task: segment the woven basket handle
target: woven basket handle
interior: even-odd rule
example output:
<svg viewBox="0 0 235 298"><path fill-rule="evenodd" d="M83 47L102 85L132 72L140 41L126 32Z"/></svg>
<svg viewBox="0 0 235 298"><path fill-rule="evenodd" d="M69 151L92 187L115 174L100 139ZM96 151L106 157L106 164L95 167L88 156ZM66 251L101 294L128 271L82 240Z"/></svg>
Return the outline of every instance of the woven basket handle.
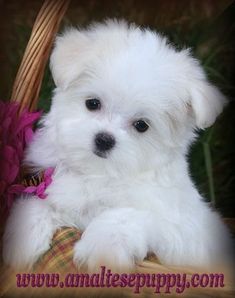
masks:
<svg viewBox="0 0 235 298"><path fill-rule="evenodd" d="M61 21L67 9L70 0L45 0L34 24L30 38L28 43L20 66L14 83L11 97L11 101L19 102L20 106L20 112L25 108L32 111L36 108L45 68L47 63L54 39L59 27Z"/></svg>

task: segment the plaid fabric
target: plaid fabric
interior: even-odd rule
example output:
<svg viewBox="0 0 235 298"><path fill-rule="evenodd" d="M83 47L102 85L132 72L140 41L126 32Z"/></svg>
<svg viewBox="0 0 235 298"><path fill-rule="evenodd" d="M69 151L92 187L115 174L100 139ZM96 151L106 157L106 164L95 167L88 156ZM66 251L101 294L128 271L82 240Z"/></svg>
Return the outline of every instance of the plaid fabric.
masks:
<svg viewBox="0 0 235 298"><path fill-rule="evenodd" d="M32 174L28 174L30 173L25 174L23 178L21 183L26 187L29 186L38 186L43 180L44 172L42 171L40 172L39 172Z"/></svg>
<svg viewBox="0 0 235 298"><path fill-rule="evenodd" d="M76 241L80 240L81 234L77 229L64 227L56 232L53 238L50 249L40 257L38 261L34 265L33 270L43 272L41 271L48 272L71 272L77 270L73 263L73 247Z"/></svg>
<svg viewBox="0 0 235 298"><path fill-rule="evenodd" d="M75 228L63 227L54 234L50 249L40 257L38 261L34 265L33 270L43 272L41 271L48 272L73 272L77 269L73 263L73 249L75 242L81 238L81 233ZM158 260L154 254L148 254L146 259L151 262L160 264L159 260Z"/></svg>

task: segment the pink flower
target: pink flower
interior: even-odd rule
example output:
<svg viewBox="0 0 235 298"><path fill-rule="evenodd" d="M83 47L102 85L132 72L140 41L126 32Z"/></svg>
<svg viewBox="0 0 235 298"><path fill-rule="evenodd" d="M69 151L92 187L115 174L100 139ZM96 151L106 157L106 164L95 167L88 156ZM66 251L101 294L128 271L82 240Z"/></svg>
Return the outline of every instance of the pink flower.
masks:
<svg viewBox="0 0 235 298"><path fill-rule="evenodd" d="M1 209L8 210L11 206L14 198L14 194L8 189L15 184L20 183L20 168L23 158L24 150L27 144L32 140L33 134L33 124L38 120L41 115L41 112L29 112L25 109L19 116L18 113L18 109L19 105L17 103L1 102L0 100L0 196L1 200L0 201Z"/></svg>

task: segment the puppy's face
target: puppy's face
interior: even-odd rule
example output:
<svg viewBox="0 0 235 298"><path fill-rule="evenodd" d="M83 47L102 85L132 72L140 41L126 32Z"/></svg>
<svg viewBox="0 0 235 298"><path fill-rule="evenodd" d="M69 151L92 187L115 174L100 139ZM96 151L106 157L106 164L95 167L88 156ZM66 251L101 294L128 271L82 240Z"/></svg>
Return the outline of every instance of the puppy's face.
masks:
<svg viewBox="0 0 235 298"><path fill-rule="evenodd" d="M142 31L138 28L134 27L129 28L125 23L110 23L103 25L97 25L86 31L73 30L58 38L51 60L51 67L54 79L57 86L54 97L51 111L47 117L45 129L47 135L44 142L53 140L52 148L54 153L54 162L63 162L69 167L85 173L129 174L147 170L161 168L164 164L169 163L179 154L185 154L188 145L193 137L193 130L211 125L222 108L224 100L219 91L208 83L202 70L197 61L192 58L188 51L177 52L167 44L166 40L150 31Z"/></svg>
<svg viewBox="0 0 235 298"><path fill-rule="evenodd" d="M87 74L81 73L81 77L64 91L59 90L54 100L54 108L57 114L57 127L56 131L60 157L71 167L96 172L105 170L111 172L134 172L149 169L153 166L158 166L172 158L171 153L178 147L183 148L192 133L184 123L188 122L188 127L192 126L190 112L182 102L176 100L179 92L183 96L186 89L174 90L175 84L168 83L170 77L169 73L162 74L162 70L152 72L152 64L136 60L135 53L122 52L115 55L109 65L104 61L98 66L90 64L93 73Z"/></svg>

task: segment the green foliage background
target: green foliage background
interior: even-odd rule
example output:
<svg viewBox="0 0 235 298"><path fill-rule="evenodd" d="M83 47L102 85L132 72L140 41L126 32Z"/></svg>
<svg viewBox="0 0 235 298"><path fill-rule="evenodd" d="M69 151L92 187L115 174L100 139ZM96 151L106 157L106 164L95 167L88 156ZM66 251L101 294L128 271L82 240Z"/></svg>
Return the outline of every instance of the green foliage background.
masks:
<svg viewBox="0 0 235 298"><path fill-rule="evenodd" d="M148 26L168 35L169 39L180 48L185 47L190 47L195 56L200 59L211 81L218 85L230 100L229 105L213 127L199 133L199 139L192 147L188 157L192 176L201 193L219 209L225 217L234 216L235 188L235 173L234 169L235 153L235 136L234 132L235 124L235 106L234 102L235 92L234 78L235 60L234 50L235 22L235 5L233 1L209 0L201 1L191 0L187 1L149 0L142 1L134 0L113 1L103 0L71 1L69 9L63 21L61 28L72 25L83 26L92 22L114 17L127 19L141 25ZM42 1L19 1L9 0L0 2L1 14L0 22L1 40L0 60L2 71L0 85L1 99L9 98L14 78L28 40L33 23L37 13L42 5ZM49 109L51 96L53 88L53 82L48 68L47 67L40 96L39 108L45 111Z"/></svg>

